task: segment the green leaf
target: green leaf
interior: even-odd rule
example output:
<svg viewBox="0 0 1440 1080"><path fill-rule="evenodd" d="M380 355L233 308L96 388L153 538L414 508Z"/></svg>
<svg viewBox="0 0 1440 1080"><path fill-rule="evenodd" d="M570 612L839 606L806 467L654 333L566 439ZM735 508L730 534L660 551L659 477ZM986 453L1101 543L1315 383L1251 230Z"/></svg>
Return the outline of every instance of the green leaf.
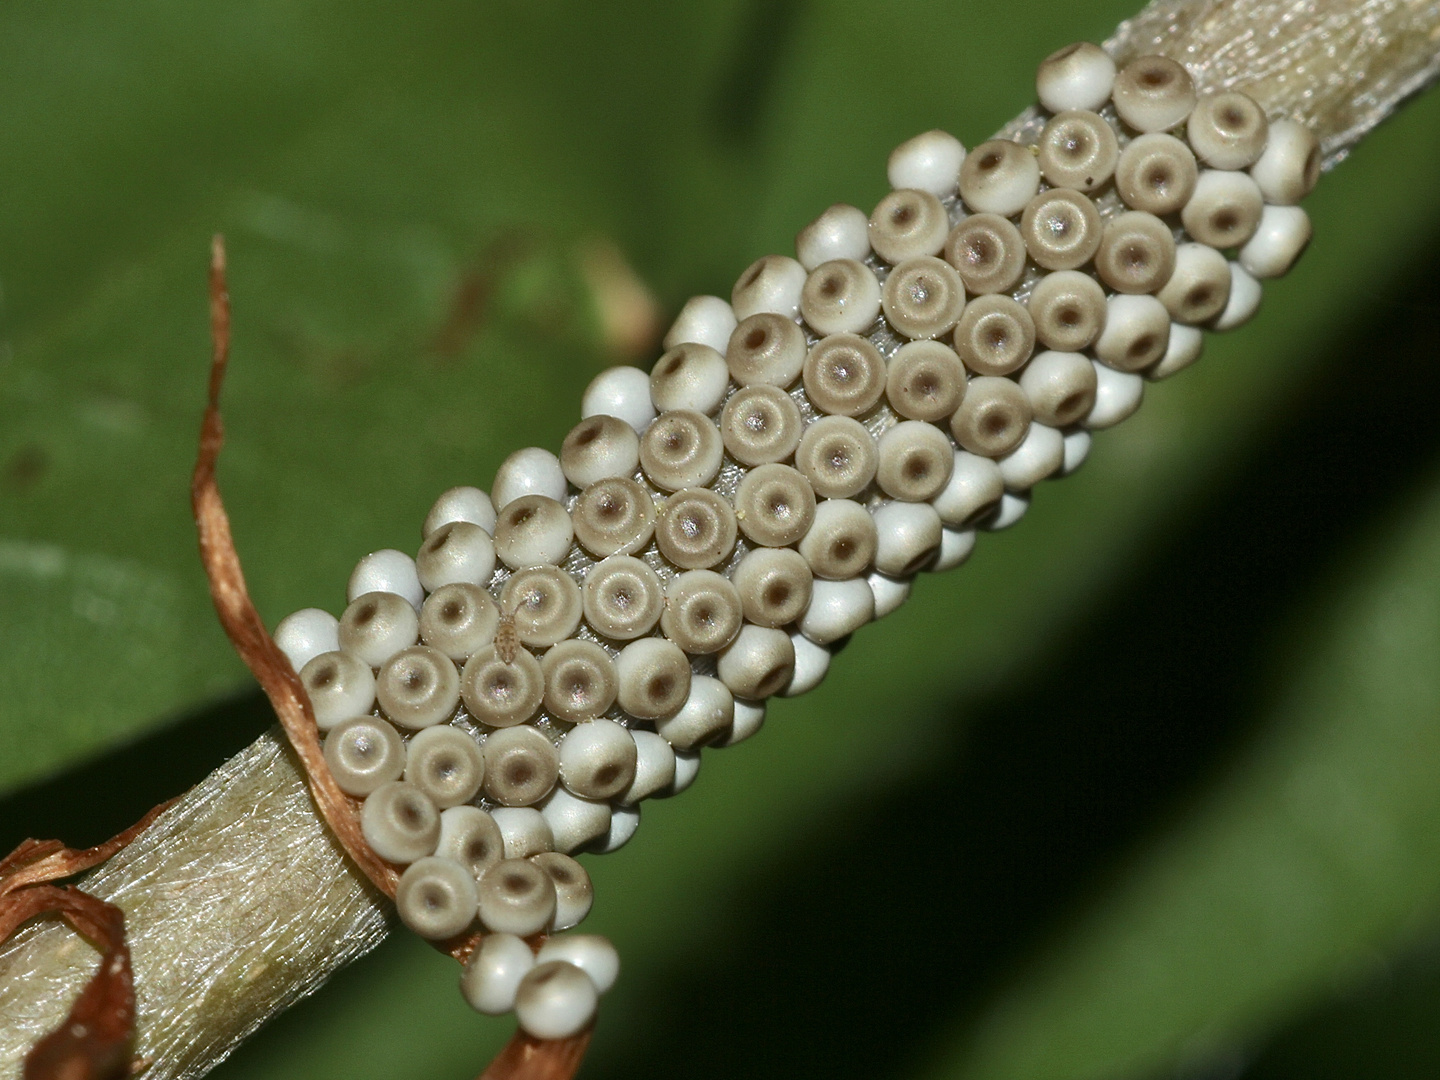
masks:
<svg viewBox="0 0 1440 1080"><path fill-rule="evenodd" d="M1178 822L1134 855L1113 888L1060 935L968 1029L958 1058L934 1074L988 1079L1136 1075L1166 1062L1235 1044L1312 999L1336 976L1403 942L1440 913L1440 792L1440 673L1433 660L1440 651L1440 487L1433 487L1375 551L1343 567L1338 600L1313 625L1300 627L1281 676L1284 686L1258 734Z"/></svg>

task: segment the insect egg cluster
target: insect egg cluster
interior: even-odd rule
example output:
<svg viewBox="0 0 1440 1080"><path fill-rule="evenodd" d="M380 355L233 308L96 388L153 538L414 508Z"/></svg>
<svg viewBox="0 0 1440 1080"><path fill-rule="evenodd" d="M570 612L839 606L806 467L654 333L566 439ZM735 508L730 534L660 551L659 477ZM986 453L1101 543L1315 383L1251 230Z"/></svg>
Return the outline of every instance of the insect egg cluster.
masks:
<svg viewBox="0 0 1440 1080"><path fill-rule="evenodd" d="M652 372L614 367L594 379L559 454L524 448L501 464L489 492L460 486L442 494L425 520L418 554L379 550L355 566L342 616L308 608L284 619L274 635L307 686L336 783L360 800L363 834L378 856L405 867L396 898L401 920L431 940L485 930L461 977L465 998L482 1013L516 1012L522 1028L540 1038L583 1030L619 969L613 948L596 935L567 934L591 909L591 881L574 855L615 851L636 832L642 800L679 794L696 778L702 748L733 746L761 728L768 697L800 694L822 681L838 643L904 602L916 574L960 565L981 530L1003 529L1023 516L1034 484L1076 470L1087 455L1093 430L1116 425L1138 408L1146 381L1177 373L1200 355L1202 330L1237 327L1257 310L1263 279L1284 274L1310 239L1310 222L1297 203L1316 183L1320 154L1311 132L1236 91L1199 93L1183 65L1156 55L1118 66L1097 45L1075 44L1045 59L1036 78L1041 111L1014 135L972 148L937 130L904 142L889 158L890 191L870 213L834 205L798 234L795 257L761 257L737 280L729 300L696 296L679 313Z"/></svg>

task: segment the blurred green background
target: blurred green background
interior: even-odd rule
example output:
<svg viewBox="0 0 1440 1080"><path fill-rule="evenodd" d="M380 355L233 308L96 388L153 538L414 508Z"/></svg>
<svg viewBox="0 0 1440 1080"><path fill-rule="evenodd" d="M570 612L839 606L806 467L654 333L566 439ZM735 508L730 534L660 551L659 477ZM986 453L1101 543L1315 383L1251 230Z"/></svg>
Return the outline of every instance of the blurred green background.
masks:
<svg viewBox="0 0 1440 1080"><path fill-rule="evenodd" d="M1430 95L1371 137L1309 200L1317 240L1248 328L1212 341L1200 366L1150 390L1137 418L1103 436L1079 476L1039 490L1028 518L850 644L816 693L773 705L767 727L743 747L707 752L699 781L684 798L645 806L645 827L622 853L589 861L599 899L587 926L616 940L626 969L605 1006L586 1076L1081 1078L1433 1077L1440 1073L1440 177L1440 95ZM1 851L28 834L92 844L186 786L265 728L269 716L215 624L196 557L186 491L208 360L204 269L211 232L228 235L236 329L221 477L255 599L270 624L301 605L340 610L349 566L369 549L419 546L418 525L436 492L459 482L486 486L503 455L524 444L559 446L588 378L620 357L593 268L623 258L671 315L690 293L719 292L834 200L873 206L893 144L936 125L976 144L1032 99L1034 63L1070 39L1100 40L1132 8L1115 0L870 3L799 0L581 5L132 0L124 5L18 3L0 10L0 801ZM468 1013L449 961L403 933L248 1043L217 1077L471 1078L508 1035L509 1023Z"/></svg>

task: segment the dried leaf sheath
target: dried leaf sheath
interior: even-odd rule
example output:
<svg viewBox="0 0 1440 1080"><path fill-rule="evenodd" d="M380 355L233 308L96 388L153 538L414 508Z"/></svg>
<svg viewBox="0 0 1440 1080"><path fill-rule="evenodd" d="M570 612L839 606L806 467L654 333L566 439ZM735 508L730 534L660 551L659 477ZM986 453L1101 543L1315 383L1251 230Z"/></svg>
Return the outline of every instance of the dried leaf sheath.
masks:
<svg viewBox="0 0 1440 1080"><path fill-rule="evenodd" d="M59 911L73 928L103 949L99 967L72 1006L63 1024L38 1041L26 1056L23 1075L26 1080L104 1080L128 1073L128 1053L133 1035L136 1011L131 957L125 940L124 913L117 907L73 888L34 884L8 896L0 917L0 938L6 937L23 921L47 911Z"/></svg>
<svg viewBox="0 0 1440 1080"><path fill-rule="evenodd" d="M213 352L208 398L192 485L192 505L200 540L201 555L220 622L235 648L263 688L303 766L311 792L325 820L352 859L373 884L393 900L400 874L372 851L361 833L356 802L339 789L325 762L310 701L288 659L275 644L250 599L214 472L224 437L219 400L229 356L230 318L223 237L213 239L210 272L210 300ZM590 1031L569 1039L544 1042L518 1032L483 1075L491 1080L567 1080L578 1068L590 1040ZM436 946L463 963L481 936L475 933Z"/></svg>
<svg viewBox="0 0 1440 1080"><path fill-rule="evenodd" d="M393 899L399 875L394 868L373 853L361 834L356 803L339 789L325 764L312 707L295 671L268 633L249 595L214 472L224 438L219 399L228 362L230 339L230 309L225 277L225 250L222 236L213 239L210 269L210 307L213 353L208 396L192 484L192 507L199 535L200 551L219 619L229 639L268 697L291 744L304 767L311 792L322 815L351 858L377 888Z"/></svg>
<svg viewBox="0 0 1440 1080"><path fill-rule="evenodd" d="M578 1069L588 1048L592 1032L588 1030L569 1039L553 1041L542 1041L518 1031L486 1069L478 1080L569 1080Z"/></svg>
<svg viewBox="0 0 1440 1080"><path fill-rule="evenodd" d="M171 799L154 807L132 826L104 843L88 849L77 850L68 848L59 840L26 840L0 862L0 899L26 886L51 882L97 866L127 846L147 828L156 818L177 800ZM9 934L8 929L0 938Z"/></svg>

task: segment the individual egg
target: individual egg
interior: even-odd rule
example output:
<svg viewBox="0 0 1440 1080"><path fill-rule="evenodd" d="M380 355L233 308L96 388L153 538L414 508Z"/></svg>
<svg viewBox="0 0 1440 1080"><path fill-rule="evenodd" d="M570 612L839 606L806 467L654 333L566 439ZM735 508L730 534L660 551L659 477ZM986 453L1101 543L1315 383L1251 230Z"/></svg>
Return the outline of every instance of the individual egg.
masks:
<svg viewBox="0 0 1440 1080"><path fill-rule="evenodd" d="M739 527L748 539L759 545L781 547L796 543L810 527L815 511L815 491L803 475L795 469L781 464L765 464L752 469L741 480L734 497L734 511Z"/></svg>
<svg viewBox="0 0 1440 1080"><path fill-rule="evenodd" d="M866 583L871 590L875 600L876 619L882 618L898 609L909 597L912 587L911 578L894 578L876 571L866 576Z"/></svg>
<svg viewBox="0 0 1440 1080"><path fill-rule="evenodd" d="M1103 282L1118 292L1129 294L1151 293L1159 290L1171 277L1175 269L1176 245L1170 228L1155 215L1137 211L1128 211L1113 218L1105 225L1103 237L1095 257L1095 268Z"/></svg>
<svg viewBox="0 0 1440 1080"><path fill-rule="evenodd" d="M721 414L720 431L725 448L735 460L744 465L751 466L786 460L796 451L804 427L799 407L791 397L776 386L757 385L738 389L726 402Z"/></svg>
<svg viewBox="0 0 1440 1080"><path fill-rule="evenodd" d="M950 264L939 258L931 256L920 256L905 261L895 266L887 277L883 288L881 305L886 318L897 333L912 339L930 339L940 337L954 326L965 306L966 296L963 282L958 272Z"/></svg>
<svg viewBox="0 0 1440 1080"><path fill-rule="evenodd" d="M801 294L800 312L806 323L820 334L857 333L867 330L879 315L881 307L881 287L873 271L862 262L851 259L838 259L821 264L810 273Z"/></svg>
<svg viewBox="0 0 1440 1080"><path fill-rule="evenodd" d="M1052 427L1066 427L1087 415L1094 404L1096 385L1095 372L1090 360L1082 354L1045 351L1035 356L1026 367L1019 380L1019 385L1031 403L1034 420Z"/></svg>
<svg viewBox="0 0 1440 1080"><path fill-rule="evenodd" d="M561 786L553 790L539 808L552 833L556 850L568 855L608 835L612 813L609 803L576 796Z"/></svg>
<svg viewBox="0 0 1440 1080"><path fill-rule="evenodd" d="M809 605L799 621L798 628L807 639L821 645L828 645L855 631L873 619L875 611L874 595L864 578L854 577L842 581L822 580L815 582Z"/></svg>
<svg viewBox="0 0 1440 1080"><path fill-rule="evenodd" d="M1258 184L1246 173L1209 169L1200 174L1193 194L1181 212L1181 221L1188 233L1197 241L1220 249L1241 246L1251 238L1259 225L1264 204Z"/></svg>
<svg viewBox="0 0 1440 1080"><path fill-rule="evenodd" d="M731 378L741 387L764 384L784 388L792 385L801 373L806 352L805 334L793 320L774 314L758 314L746 319L737 326L728 343L725 355Z"/></svg>
<svg viewBox="0 0 1440 1080"><path fill-rule="evenodd" d="M607 854L618 850L631 840L638 829L641 815L639 806L610 806L609 811L609 826L605 834L590 842L584 850L598 854Z"/></svg>
<svg viewBox="0 0 1440 1080"><path fill-rule="evenodd" d="M478 901L476 881L465 867L447 858L428 856L412 863L401 876L396 889L395 902L400 919L410 930L429 940L443 940L454 937L468 928L475 919Z"/></svg>
<svg viewBox="0 0 1440 1080"><path fill-rule="evenodd" d="M600 716L612 706L618 693L618 678L609 652L592 642L573 639L559 643L547 651L540 662L545 685L543 705L553 715L562 720L574 723Z"/></svg>
<svg viewBox="0 0 1440 1080"><path fill-rule="evenodd" d="M1038 266L1048 270L1065 270L1078 268L1091 260L1100 247L1103 229L1099 212L1092 201L1079 191L1061 187L1053 187L1033 197L1023 211L1020 227L1021 235L1031 258Z"/></svg>
<svg viewBox="0 0 1440 1080"><path fill-rule="evenodd" d="M476 584L457 583L440 587L426 599L419 618L419 630L422 642L456 661L462 661L493 641L499 620L499 610L488 592Z"/></svg>
<svg viewBox="0 0 1440 1080"><path fill-rule="evenodd" d="M956 452L950 479L945 488L931 500L945 527L953 529L970 527L992 512L1004 493L1004 486L998 467L992 459L961 450Z"/></svg>
<svg viewBox="0 0 1440 1080"><path fill-rule="evenodd" d="M500 596L500 609L509 613L519 642L532 647L547 647L570 637L579 626L583 612L582 592L569 574L554 566L544 565L527 567L511 575L506 581Z"/></svg>
<svg viewBox="0 0 1440 1080"><path fill-rule="evenodd" d="M535 727L521 725L490 732L484 744L484 792L491 799L506 807L525 807L537 803L551 791L559 776L559 758L554 746Z"/></svg>
<svg viewBox="0 0 1440 1080"><path fill-rule="evenodd" d="M513 1011L520 982L535 965L534 955L529 945L518 935L492 932L483 937L464 965L460 983L462 994L471 1007L485 1015L502 1015Z"/></svg>
<svg viewBox="0 0 1440 1080"><path fill-rule="evenodd" d="M1116 110L1122 121L1141 133L1168 131L1184 122L1195 107L1197 97L1193 81L1183 66L1168 57L1147 54L1125 65L1116 75L1111 96Z"/></svg>
<svg viewBox="0 0 1440 1080"><path fill-rule="evenodd" d="M960 141L948 133L940 130L932 130L911 138L892 151L887 162L887 177L892 189L912 189L924 191L941 198L954 194L958 182L959 172L966 153Z"/></svg>
<svg viewBox="0 0 1440 1080"><path fill-rule="evenodd" d="M524 859L505 859L490 867L478 882L478 915L485 928L492 932L524 937L543 931L553 919L556 906L556 891L552 879L543 869Z"/></svg>
<svg viewBox="0 0 1440 1080"><path fill-rule="evenodd" d="M1095 355L1106 364L1121 371L1139 371L1152 365L1162 357L1167 347L1171 324L1169 315L1162 303L1153 296L1136 296L1120 294L1109 298L1105 329L1093 348Z"/></svg>
<svg viewBox="0 0 1440 1080"><path fill-rule="evenodd" d="M406 748L398 732L381 718L370 716L356 716L335 725L326 735L323 751L327 765L339 788L347 794L359 797L367 796L384 784L400 779L406 765Z"/></svg>
<svg viewBox="0 0 1440 1080"><path fill-rule="evenodd" d="M298 674L310 660L323 653L339 650L338 621L334 615L317 608L307 608L295 612L280 621L273 634L274 642L286 655L292 667Z"/></svg>
<svg viewBox="0 0 1440 1080"><path fill-rule="evenodd" d="M868 217L858 208L844 204L834 204L796 235L796 250L798 261L810 272L824 263L838 259L864 260L871 252L868 231Z"/></svg>
<svg viewBox="0 0 1440 1080"><path fill-rule="evenodd" d="M1029 399L1017 383L1006 378L981 375L971 381L964 401L951 419L951 430L960 446L971 453L986 457L997 458L1007 453L1020 443L1029 427L1033 413Z"/></svg>
<svg viewBox="0 0 1440 1080"><path fill-rule="evenodd" d="M876 480L881 489L892 498L915 502L925 501L937 494L948 481L953 462L953 451L950 441L940 429L922 421L906 420L888 429L878 441L878 463Z"/></svg>
<svg viewBox="0 0 1440 1080"><path fill-rule="evenodd" d="M1221 253L1205 244L1185 243L1177 246L1174 273L1156 295L1175 321L1190 324L1203 323L1220 314L1229 298L1230 276L1227 261Z"/></svg>
<svg viewBox="0 0 1440 1080"><path fill-rule="evenodd" d="M997 462L1007 491L1027 491L1037 483L1057 472L1063 463L1063 436L1056 428L1034 422L1028 430L1025 439L1015 448Z"/></svg>
<svg viewBox="0 0 1440 1080"><path fill-rule="evenodd" d="M362 594L349 604L339 620L337 635L342 650L374 668L379 668L394 655L417 642L419 631L417 611L403 598L391 592L376 591Z"/></svg>
<svg viewBox="0 0 1440 1080"><path fill-rule="evenodd" d="M862 505L851 500L833 499L818 503L812 525L800 542L798 549L816 577L832 580L844 580L855 577L868 568L874 557L876 542L874 521Z"/></svg>
<svg viewBox="0 0 1440 1080"><path fill-rule="evenodd" d="M704 745L728 729L734 718L734 699L731 690L719 679L708 676L695 676L692 680L689 692L682 706L671 716L657 722L657 733L678 750L691 750Z"/></svg>
<svg viewBox="0 0 1440 1080"><path fill-rule="evenodd" d="M872 343L852 333L836 333L821 339L808 351L802 374L806 394L814 406L823 413L850 416L862 416L876 405L886 390L886 363Z"/></svg>
<svg viewBox="0 0 1440 1080"><path fill-rule="evenodd" d="M696 569L677 575L666 588L666 600L660 620L661 631L686 653L702 655L718 652L732 641L739 632L743 619L741 599L735 587L728 579L710 570Z"/></svg>
<svg viewBox="0 0 1440 1080"><path fill-rule="evenodd" d="M892 409L901 416L910 419L934 422L946 420L955 410L964 396L966 379L964 366L955 351L941 342L923 340L906 343L891 357L886 375L885 394ZM977 299L966 306L972 309L978 304Z"/></svg>
<svg viewBox="0 0 1440 1080"><path fill-rule="evenodd" d="M1069 188L1088 193L1100 188L1114 175L1120 151L1117 138L1111 126L1097 112L1086 110L1065 110L1058 113L1047 122L1037 144L1037 160L1044 178L1053 188Z"/></svg>
<svg viewBox="0 0 1440 1080"><path fill-rule="evenodd" d="M385 549L368 554L358 561L347 582L347 602L352 603L362 595L375 592L398 595L417 611L423 601L424 594L413 559L403 552L392 549Z"/></svg>
<svg viewBox="0 0 1440 1080"><path fill-rule="evenodd" d="M885 574L896 577L910 576L922 569L934 556L941 539L941 523L937 510L927 503L896 502L885 503L872 511L876 523L877 537L876 569Z"/></svg>
<svg viewBox="0 0 1440 1080"><path fill-rule="evenodd" d="M1067 46L1049 55L1038 67L1036 79L1037 98L1046 109L1056 113L1071 109L1099 109L1109 98L1116 76L1116 64L1100 47L1088 42L1079 42Z"/></svg>
<svg viewBox="0 0 1440 1080"><path fill-rule="evenodd" d="M927 569L932 572L943 572L954 568L964 563L972 552L975 544L976 534L975 529L955 530L947 527L942 529L941 543L935 559Z"/></svg>
<svg viewBox="0 0 1440 1080"><path fill-rule="evenodd" d="M551 879L557 894L556 910L548 929L552 932L568 930L583 921L593 906L594 891L590 877L582 865L570 856L557 852L547 852L529 857L530 861L544 871Z"/></svg>
<svg viewBox="0 0 1440 1080"><path fill-rule="evenodd" d="M687 301L663 340L663 346L667 351L686 343L705 345L723 354L738 321L730 304L719 297L711 296L696 296ZM641 422L632 424L639 432L654 418L655 412L652 406Z"/></svg>
<svg viewBox="0 0 1440 1080"><path fill-rule="evenodd" d="M1093 363L1097 379L1095 404L1083 422L1086 427L1096 429L1111 427L1129 417L1140 405L1144 390L1144 378L1137 373L1120 371L1097 361Z"/></svg>
<svg viewBox="0 0 1440 1080"><path fill-rule="evenodd" d="M1229 263L1231 281L1229 298L1224 309L1210 324L1211 328L1222 331L1232 329L1247 322L1257 312L1262 296L1261 283L1247 271L1241 263L1233 261Z"/></svg>
<svg viewBox="0 0 1440 1080"><path fill-rule="evenodd" d="M793 319L798 312L801 292L806 278L806 271L797 261L784 256L770 255L756 260L741 274L732 291L731 306L737 319L742 322L751 316L762 313L772 313L787 319Z"/></svg>
<svg viewBox="0 0 1440 1080"><path fill-rule="evenodd" d="M466 522L453 522L439 527L426 538L416 558L416 565L420 580L427 594L452 583L488 584L495 565L495 552L491 535L476 525Z"/></svg>
<svg viewBox="0 0 1440 1080"><path fill-rule="evenodd" d="M443 810L440 815L440 832L435 851L436 855L450 859L465 867L477 882L484 871L504 857L504 843L501 831L491 814L474 806L456 805Z"/></svg>
<svg viewBox="0 0 1440 1080"><path fill-rule="evenodd" d="M605 937L589 934L570 934L548 939L537 954L537 964L558 960L563 960L579 968L589 976L599 993L604 994L613 986L618 976L620 967L619 957L613 945Z"/></svg>
<svg viewBox="0 0 1440 1080"><path fill-rule="evenodd" d="M443 725L425 729L412 738L407 749L404 778L425 793L437 807L443 811L470 801L480 790L484 777L484 756L480 746L472 736L454 727Z"/></svg>
<svg viewBox="0 0 1440 1080"><path fill-rule="evenodd" d="M569 552L574 536L572 518L561 503L546 495L521 495L506 504L499 512L495 538L495 552L505 565L516 570L542 564L556 564L563 560Z"/></svg>
<svg viewBox="0 0 1440 1080"><path fill-rule="evenodd" d="M815 494L827 498L849 498L862 492L874 478L878 462L878 451L874 440L862 424L850 417L828 416L807 425L795 453L795 468L811 486Z"/></svg>
<svg viewBox="0 0 1440 1080"><path fill-rule="evenodd" d="M634 641L625 646L615 659L618 682L618 702L628 714L644 719L656 719L673 714L682 705L689 691L692 669L683 651L674 643L663 638L648 637Z"/></svg>
<svg viewBox="0 0 1440 1080"><path fill-rule="evenodd" d="M309 661L300 671L299 678L310 701L317 725L321 731L327 731L343 721L370 712L375 700L375 682L373 673L365 662L346 652L334 651L320 654Z"/></svg>
<svg viewBox="0 0 1440 1080"><path fill-rule="evenodd" d="M689 343L670 348L656 363L650 375L651 400L660 412L683 409L710 415L720 408L729 386L729 371L721 352L707 345Z"/></svg>
<svg viewBox="0 0 1440 1080"><path fill-rule="evenodd" d="M820 684L828 673L832 655L829 649L816 643L798 632L791 632L791 637L796 659L794 669L789 683L778 694L783 697L794 697L808 692Z"/></svg>
<svg viewBox="0 0 1440 1080"><path fill-rule="evenodd" d="M1106 311L1106 297L1103 289L1093 278L1079 271L1057 271L1044 276L1033 287L1027 305L1038 341L1047 348L1059 351L1081 351L1095 341L1103 328Z"/></svg>
<svg viewBox="0 0 1440 1080"><path fill-rule="evenodd" d="M1029 148L1005 139L995 139L979 144L967 156L960 172L959 189L961 198L972 211L1009 217L1019 213L1037 192L1040 181L1040 168L1035 155Z"/></svg>
<svg viewBox="0 0 1440 1080"><path fill-rule="evenodd" d="M757 701L770 697L788 685L794 670L795 660L794 646L789 635L782 630L746 624L731 644L720 654L717 665L717 676L735 696Z"/></svg>
<svg viewBox="0 0 1440 1080"><path fill-rule="evenodd" d="M637 752L634 740L627 729L611 720L595 719L576 724L559 742L560 781L573 793L591 799L609 799L626 791L635 777Z"/></svg>
<svg viewBox="0 0 1440 1080"><path fill-rule="evenodd" d="M655 530L656 510L652 497L638 482L627 478L609 478L590 485L579 495L572 507L571 518L576 540L589 552L601 558L616 554L632 554L643 549L650 542Z"/></svg>
<svg viewBox="0 0 1440 1080"><path fill-rule="evenodd" d="M877 204L869 220L869 240L874 252L889 263L896 264L912 258L937 254L944 246L950 227L947 213L937 197L929 192L912 189L891 191Z"/></svg>
<svg viewBox="0 0 1440 1080"><path fill-rule="evenodd" d="M557 502L564 499L568 489L561 463L554 453L539 447L527 447L514 452L505 459L497 470L492 489L492 497L497 511L502 511L515 500L525 496L541 496Z"/></svg>
<svg viewBox="0 0 1440 1080"><path fill-rule="evenodd" d="M1035 322L1027 309L1008 295L992 294L976 298L968 304L953 332L955 352L966 368L980 375L1004 375L1019 369L1032 354L1036 338Z"/></svg>
<svg viewBox="0 0 1440 1080"><path fill-rule="evenodd" d="M539 662L525 648L519 648L508 661L500 656L491 644L478 651L467 660L461 672L461 694L467 710L478 722L494 727L507 727L524 723L538 710L544 694L544 681Z"/></svg>
<svg viewBox="0 0 1440 1080"><path fill-rule="evenodd" d="M1312 234L1311 222L1306 212L1298 206L1266 206L1254 235L1239 251L1239 263L1256 279L1268 279L1284 275L1308 245Z"/></svg>
<svg viewBox="0 0 1440 1080"><path fill-rule="evenodd" d="M1198 327L1184 325L1173 323L1170 329L1170 336L1165 354L1157 364L1145 372L1147 379L1158 380L1170 377L1194 363L1200 356L1203 349L1204 335Z"/></svg>
<svg viewBox="0 0 1440 1080"><path fill-rule="evenodd" d="M956 268L968 293L978 295L1008 291L1018 283L1025 267L1026 249L1018 228L1004 217L994 214L975 214L961 220L949 234L944 250L946 261Z"/></svg>
<svg viewBox="0 0 1440 1080"><path fill-rule="evenodd" d="M813 575L804 557L797 551L787 548L758 548L746 554L735 566L730 578L740 596L745 619L758 625L775 627L784 626L796 620L809 604Z"/></svg>
<svg viewBox="0 0 1440 1080"><path fill-rule="evenodd" d="M766 706L764 702L755 702L736 700L734 704L734 717L729 728L707 744L708 747L721 748L735 746L756 734L762 728L766 715Z"/></svg>
<svg viewBox="0 0 1440 1080"><path fill-rule="evenodd" d="M517 989L515 1011L520 1028L533 1038L542 1040L563 1039L577 1035L592 1023L597 1007L597 991L588 976L572 964L556 961L536 965L521 981Z"/></svg>
<svg viewBox="0 0 1440 1080"><path fill-rule="evenodd" d="M660 553L670 562L683 569L701 569L716 565L724 560L734 548L737 539L738 525L735 512L729 502L708 488L690 488L676 493L666 500L664 510L655 525L655 540Z"/></svg>
<svg viewBox="0 0 1440 1080"><path fill-rule="evenodd" d="M431 800L416 786L400 779L382 784L366 797L361 809L360 821L363 838L379 858L398 864L409 864L433 853L439 838L440 826L439 811Z"/></svg>
<svg viewBox="0 0 1440 1080"><path fill-rule="evenodd" d="M608 477L628 477L633 473L639 461L639 438L633 428L621 419L606 415L597 415L583 420L568 433L562 444L560 459L561 466L567 481L579 490Z"/></svg>
<svg viewBox="0 0 1440 1080"><path fill-rule="evenodd" d="M1120 154L1115 175L1116 189L1127 206L1134 210L1157 215L1169 215L1182 209L1194 194L1199 172L1194 154L1188 145L1171 135L1155 133L1141 136L1131 141Z"/></svg>
<svg viewBox="0 0 1440 1080"><path fill-rule="evenodd" d="M1214 169L1247 169L1259 159L1266 146L1269 127L1264 111L1254 99L1239 91L1232 90L1200 96L1186 126L1187 140L1199 158Z"/></svg>
<svg viewBox="0 0 1440 1080"><path fill-rule="evenodd" d="M723 444L720 433L714 422L701 413L690 410L673 410L662 414L650 425L640 442L639 462L649 480L662 490L671 491L708 485L717 475L723 459Z"/></svg>
<svg viewBox="0 0 1440 1080"><path fill-rule="evenodd" d="M501 835L503 859L530 859L537 855L552 852L556 843L549 824L537 808L528 806L493 806L489 812Z"/></svg>
<svg viewBox="0 0 1440 1080"><path fill-rule="evenodd" d="M477 525L492 536L496 518L496 511L490 496L482 490L471 486L457 486L447 490L437 498L424 520L421 539L428 538L430 534L443 525L453 522L462 521Z"/></svg>
<svg viewBox="0 0 1440 1080"><path fill-rule="evenodd" d="M1087 458L1093 442L1092 433L1082 428L1065 433L1062 465L1058 475L1067 476L1078 470Z"/></svg>
<svg viewBox="0 0 1440 1080"><path fill-rule="evenodd" d="M1279 119L1270 124L1267 143L1260 157L1250 169L1250 174L1259 187L1266 202L1278 205L1294 205L1310 193L1317 181L1323 164L1319 144L1314 134L1304 125L1288 119Z"/></svg>
<svg viewBox="0 0 1440 1080"><path fill-rule="evenodd" d="M675 751L675 772L673 780L667 788L655 794L655 798L666 798L681 794L693 784L698 774L701 762L701 750Z"/></svg>
<svg viewBox="0 0 1440 1080"><path fill-rule="evenodd" d="M657 733L638 729L631 732L637 751L636 773L629 788L615 801L622 806L633 805L644 799L665 791L675 781L676 753L669 743Z"/></svg>
<svg viewBox="0 0 1440 1080"><path fill-rule="evenodd" d="M648 374L635 367L626 365L607 368L591 380L582 397L581 418L586 419L600 415L614 416L641 433L657 415L650 399ZM682 322L697 322L689 317L696 301L712 301L724 309L723 317L712 305L701 305L706 309L702 314L712 317L708 329L713 331L716 317L721 327L727 322L732 330L734 321L727 304L715 297L700 297L688 302L664 342L667 350L684 341L701 339L685 334L694 332L690 324L682 329ZM491 489L498 509L510 499L526 493L540 494L557 499L563 498L564 488L555 481L558 473L563 484L563 470L559 469L558 458L553 464L537 457L536 461L544 475L544 481L522 487L518 484L507 492L504 500L499 491ZM719 346L710 340L700 342L719 349L723 348L723 337ZM681 329L679 340L671 339Z"/></svg>
<svg viewBox="0 0 1440 1080"><path fill-rule="evenodd" d="M453 715L460 699L460 681L454 662L438 650L424 645L417 645L403 650L387 661L376 680L376 699L386 716L397 725L411 729L426 728L446 720Z"/></svg>

